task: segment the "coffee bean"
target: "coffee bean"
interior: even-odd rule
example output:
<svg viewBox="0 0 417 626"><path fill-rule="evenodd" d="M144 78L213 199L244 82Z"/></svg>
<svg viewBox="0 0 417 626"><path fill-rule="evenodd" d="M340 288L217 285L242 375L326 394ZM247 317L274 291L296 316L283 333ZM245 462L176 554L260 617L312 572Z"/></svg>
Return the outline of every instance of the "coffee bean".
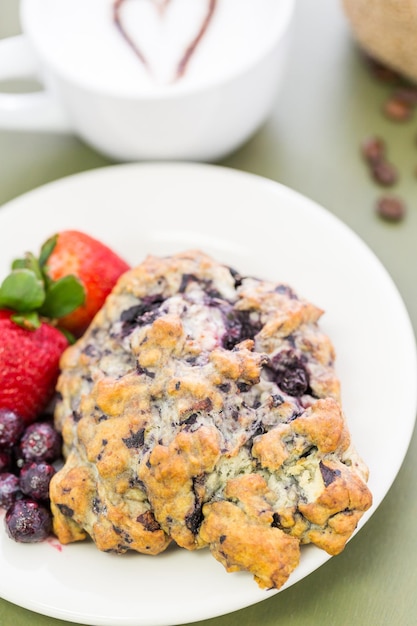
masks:
<svg viewBox="0 0 417 626"><path fill-rule="evenodd" d="M405 217L406 209L404 202L400 198L392 196L383 196L378 199L376 206L376 211L379 216L385 220L393 222L397 222L402 220Z"/></svg>
<svg viewBox="0 0 417 626"><path fill-rule="evenodd" d="M414 104L404 99L397 95L391 95L385 103L383 107L383 111L387 117L391 120L400 122L404 121L408 121L411 117L414 111Z"/></svg>
<svg viewBox="0 0 417 626"><path fill-rule="evenodd" d="M382 160L385 156L385 142L380 137L374 136L369 136L362 142L361 146L361 150L362 154L366 161L370 163Z"/></svg>
<svg viewBox="0 0 417 626"><path fill-rule="evenodd" d="M377 183L383 186L391 186L395 184L398 179L398 174L397 170L391 163L384 159L373 162L371 165L371 171L374 178Z"/></svg>
<svg viewBox="0 0 417 626"><path fill-rule="evenodd" d="M387 118L395 122L408 122L417 108L417 86L412 84L394 70L366 54L364 56L373 77L390 86L391 91L384 103L382 109ZM376 136L370 136L362 142L361 147L362 155L368 165L369 170L375 182L386 187L394 185L399 177L397 169L387 158L385 141L381 138ZM377 200L375 208L376 214L385 221L400 222L406 215L406 206L401 197L385 195ZM417 178L417 166L414 174Z"/></svg>
<svg viewBox="0 0 417 626"><path fill-rule="evenodd" d="M397 170L387 159L385 155L386 149L385 143L383 139L377 136L369 136L361 143L361 151L364 158L368 164L372 175L376 182L383 186L390 186L396 183L398 178Z"/></svg>

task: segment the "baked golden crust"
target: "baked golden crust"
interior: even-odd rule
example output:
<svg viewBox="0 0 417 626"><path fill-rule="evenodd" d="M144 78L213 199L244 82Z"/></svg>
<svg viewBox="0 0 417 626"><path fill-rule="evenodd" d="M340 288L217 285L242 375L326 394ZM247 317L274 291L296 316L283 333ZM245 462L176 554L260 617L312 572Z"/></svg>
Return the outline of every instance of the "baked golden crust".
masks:
<svg viewBox="0 0 417 626"><path fill-rule="evenodd" d="M163 258L150 257L122 277L84 336L62 356L55 422L63 434L66 463L51 481L51 501L56 535L64 543L91 537L99 549L121 553L131 550L154 555L164 550L171 541L189 550L207 547L228 571L243 570L251 572L261 587L281 587L298 563L301 544L312 543L334 555L341 551L373 499L366 484L368 470L354 451L340 403L340 385L334 370L334 348L317 324L323 311L297 296L289 286L241 276L197 250Z"/></svg>

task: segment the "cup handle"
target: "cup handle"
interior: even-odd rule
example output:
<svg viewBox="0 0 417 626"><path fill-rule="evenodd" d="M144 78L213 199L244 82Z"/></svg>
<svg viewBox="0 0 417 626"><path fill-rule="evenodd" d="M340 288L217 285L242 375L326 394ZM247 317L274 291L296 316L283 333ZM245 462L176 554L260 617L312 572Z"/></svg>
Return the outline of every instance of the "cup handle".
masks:
<svg viewBox="0 0 417 626"><path fill-rule="evenodd" d="M1 93L1 82L0 84L0 128L11 130L66 132L72 132L71 125L64 111L48 89L22 94ZM34 55L24 34L0 40L0 81L9 79L30 78L38 78L39 74Z"/></svg>

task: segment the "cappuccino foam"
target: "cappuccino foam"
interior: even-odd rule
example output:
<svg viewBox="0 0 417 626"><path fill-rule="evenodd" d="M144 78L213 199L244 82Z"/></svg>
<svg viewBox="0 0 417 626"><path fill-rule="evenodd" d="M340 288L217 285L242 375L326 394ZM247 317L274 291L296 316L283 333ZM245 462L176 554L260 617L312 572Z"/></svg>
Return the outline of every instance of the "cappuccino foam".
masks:
<svg viewBox="0 0 417 626"><path fill-rule="evenodd" d="M274 38L281 22L285 22L287 5L276 0L218 0L205 30L190 58L182 76L178 76L178 67L185 53L200 31L208 12L210 0L126 0L119 5L120 29L114 20L114 0L24 0L22 16L24 29L33 41L44 61L58 69L59 73L74 81L102 91L123 95L149 95L168 90L174 91L196 87L236 74L252 63ZM130 44L129 39L143 55L142 60Z"/></svg>

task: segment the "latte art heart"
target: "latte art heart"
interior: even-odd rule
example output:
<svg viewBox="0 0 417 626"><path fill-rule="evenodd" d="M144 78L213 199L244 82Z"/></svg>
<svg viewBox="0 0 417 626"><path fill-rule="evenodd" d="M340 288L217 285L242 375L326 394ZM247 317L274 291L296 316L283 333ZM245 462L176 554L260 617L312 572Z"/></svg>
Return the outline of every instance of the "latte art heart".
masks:
<svg viewBox="0 0 417 626"><path fill-rule="evenodd" d="M151 77L160 82L174 82L179 80L183 77L205 34L215 13L218 0L183 0L135 0L136 8L131 1L128 16L126 0L115 0L113 4L113 20L121 35L145 68Z"/></svg>

